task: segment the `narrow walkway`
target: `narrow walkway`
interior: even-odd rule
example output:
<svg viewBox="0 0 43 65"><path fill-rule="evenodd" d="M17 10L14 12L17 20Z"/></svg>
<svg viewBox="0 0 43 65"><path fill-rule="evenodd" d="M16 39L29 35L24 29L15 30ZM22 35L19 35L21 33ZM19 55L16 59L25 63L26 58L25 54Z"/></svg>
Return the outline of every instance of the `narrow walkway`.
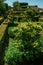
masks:
<svg viewBox="0 0 43 65"><path fill-rule="evenodd" d="M9 11L10 14L8 14L7 18L1 23L0 28L0 42L2 39L4 34L9 23L10 22L9 17L12 17L9 15L12 13L10 12Z"/></svg>
<svg viewBox="0 0 43 65"><path fill-rule="evenodd" d="M6 29L8 25L1 24L0 27L0 42L2 38Z"/></svg>

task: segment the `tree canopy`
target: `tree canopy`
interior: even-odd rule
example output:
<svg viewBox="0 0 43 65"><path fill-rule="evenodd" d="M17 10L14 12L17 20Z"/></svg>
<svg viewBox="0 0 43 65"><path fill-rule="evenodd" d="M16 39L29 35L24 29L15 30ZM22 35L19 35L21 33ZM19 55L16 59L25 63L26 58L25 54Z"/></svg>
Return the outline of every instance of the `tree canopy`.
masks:
<svg viewBox="0 0 43 65"><path fill-rule="evenodd" d="M4 2L6 0L0 0L0 14L5 14L6 8Z"/></svg>

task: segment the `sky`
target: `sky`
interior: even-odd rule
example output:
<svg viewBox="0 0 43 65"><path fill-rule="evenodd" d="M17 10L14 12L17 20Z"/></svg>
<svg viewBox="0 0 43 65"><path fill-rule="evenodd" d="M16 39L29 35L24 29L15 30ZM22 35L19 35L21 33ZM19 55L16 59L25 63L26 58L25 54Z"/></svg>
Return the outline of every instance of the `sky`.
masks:
<svg viewBox="0 0 43 65"><path fill-rule="evenodd" d="M12 6L13 2L17 1L22 2L26 2L30 5L38 5L38 7L43 8L43 0L7 0L4 2L8 3L8 5Z"/></svg>

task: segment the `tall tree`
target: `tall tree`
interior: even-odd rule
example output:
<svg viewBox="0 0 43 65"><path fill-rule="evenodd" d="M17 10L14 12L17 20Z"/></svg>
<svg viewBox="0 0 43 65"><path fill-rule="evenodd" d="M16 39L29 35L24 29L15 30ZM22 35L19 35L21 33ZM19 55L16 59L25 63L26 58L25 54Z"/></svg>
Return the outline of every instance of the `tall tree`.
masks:
<svg viewBox="0 0 43 65"><path fill-rule="evenodd" d="M21 11L20 3L17 1L13 3L13 5L14 9L19 11L20 9Z"/></svg>
<svg viewBox="0 0 43 65"><path fill-rule="evenodd" d="M0 14L5 14L5 10L6 10L4 2L6 0L0 0Z"/></svg>

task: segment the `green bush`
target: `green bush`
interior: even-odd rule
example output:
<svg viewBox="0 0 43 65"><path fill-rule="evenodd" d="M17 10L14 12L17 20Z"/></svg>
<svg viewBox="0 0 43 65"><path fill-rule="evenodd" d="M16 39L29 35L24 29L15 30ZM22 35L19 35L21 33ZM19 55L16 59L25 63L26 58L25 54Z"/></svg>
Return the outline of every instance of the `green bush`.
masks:
<svg viewBox="0 0 43 65"><path fill-rule="evenodd" d="M11 38L15 37L14 36L14 34L13 27L11 27L8 29L8 33Z"/></svg>
<svg viewBox="0 0 43 65"><path fill-rule="evenodd" d="M5 59L8 64L10 65L14 65L15 64L16 65L16 63L22 61L23 59L22 60L23 52L19 51L19 49L15 48L19 46L16 45L19 44L20 46L21 42L16 40L12 42L11 42L9 47L6 53ZM15 46L16 47L14 47L14 46ZM6 60L6 58L7 58L7 59Z"/></svg>
<svg viewBox="0 0 43 65"><path fill-rule="evenodd" d="M39 24L43 29L43 23L39 23Z"/></svg>
<svg viewBox="0 0 43 65"><path fill-rule="evenodd" d="M7 65L18 65L20 63L18 62L22 62L24 61L27 62L25 60L30 61L28 60L32 60L32 61L40 56L41 48L40 50L41 46L39 42L40 34L39 33L41 30L42 29L41 26L37 25L33 25L30 21L30 23L23 22L25 23L19 23L17 27L12 27L11 29L9 28L11 33L12 33L12 36L14 33L14 37L12 39L14 40L11 41L9 46L5 53L5 62L9 64ZM10 38L11 36L10 37L11 34L9 33Z"/></svg>

